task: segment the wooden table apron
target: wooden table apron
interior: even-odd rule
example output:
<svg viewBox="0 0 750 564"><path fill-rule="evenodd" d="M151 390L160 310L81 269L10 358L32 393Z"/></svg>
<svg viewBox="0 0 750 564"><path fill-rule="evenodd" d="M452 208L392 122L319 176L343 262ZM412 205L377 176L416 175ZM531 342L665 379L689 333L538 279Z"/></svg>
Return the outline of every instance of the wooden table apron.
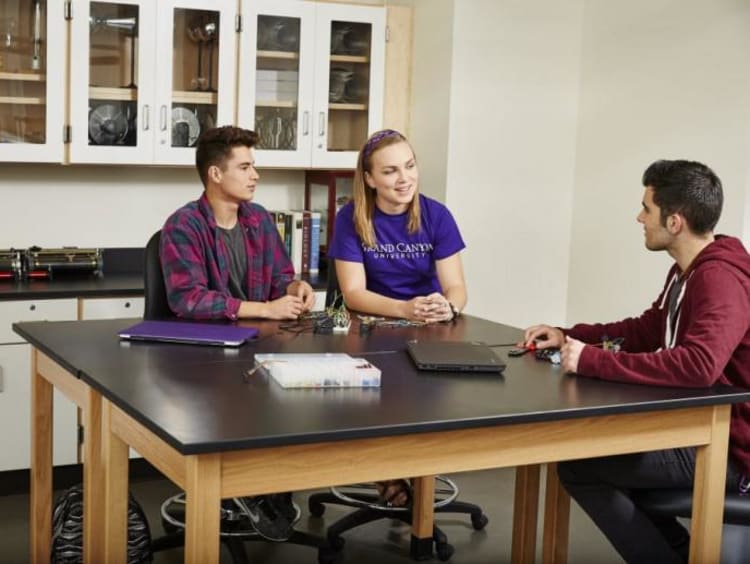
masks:
<svg viewBox="0 0 750 564"><path fill-rule="evenodd" d="M31 518L32 563L48 561L51 533L52 385L58 388L81 408L86 432L84 455L85 552L87 562L125 562L128 446L132 447L186 492L188 498L185 561L199 563L219 562L219 499L227 497L303 489L402 476L430 476L436 473L518 466L514 517L513 562L534 562L536 512L539 487L539 464L575 458L686 446L699 446L692 526L691 562L717 561L720 549L724 480L711 478L725 474L730 406L722 405L448 431L184 456L35 348L33 356L32 416L33 426ZM567 500L550 471L545 505L544 562L565 562L567 551ZM423 496L416 511L426 518L417 521L415 535L423 539L432 517L429 496Z"/></svg>

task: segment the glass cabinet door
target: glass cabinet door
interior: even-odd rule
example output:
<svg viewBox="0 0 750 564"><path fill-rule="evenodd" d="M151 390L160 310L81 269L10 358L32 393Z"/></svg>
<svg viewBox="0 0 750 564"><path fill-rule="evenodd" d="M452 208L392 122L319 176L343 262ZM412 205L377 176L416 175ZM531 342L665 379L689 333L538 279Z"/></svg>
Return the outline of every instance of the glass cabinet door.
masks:
<svg viewBox="0 0 750 564"><path fill-rule="evenodd" d="M63 88L64 20L61 2L42 0L1 0L0 5L0 161L62 162L63 153Z"/></svg>
<svg viewBox="0 0 750 564"><path fill-rule="evenodd" d="M174 0L160 2L159 9L158 55L160 59L157 74L157 96L159 103L158 130L155 160L160 163L173 164L194 164L196 141L202 132L213 127L233 124L234 54L235 41L234 18L236 7L234 0L206 2L202 0Z"/></svg>
<svg viewBox="0 0 750 564"><path fill-rule="evenodd" d="M310 166L311 148L311 120L314 72L314 4L300 2L282 2L276 1L250 1L242 5L247 27L240 42L240 98L238 120L239 126L255 130L259 137L256 154L259 166Z"/></svg>
<svg viewBox="0 0 750 564"><path fill-rule="evenodd" d="M197 135L210 126L233 122L234 42L233 16L237 9L234 0L158 0L74 0L71 33L71 111L72 137L70 161L75 162L142 164L193 164Z"/></svg>
<svg viewBox="0 0 750 564"><path fill-rule="evenodd" d="M71 162L149 163L152 155L153 68L152 64L154 11L149 0L127 0L95 1L91 0L74 5L71 32Z"/></svg>
<svg viewBox="0 0 750 564"><path fill-rule="evenodd" d="M381 8L375 8L335 5L319 5L317 13L316 40L319 65L316 69L316 80L313 158L313 166L354 168L356 164L356 154L370 133L381 127L383 97L385 30L385 11Z"/></svg>

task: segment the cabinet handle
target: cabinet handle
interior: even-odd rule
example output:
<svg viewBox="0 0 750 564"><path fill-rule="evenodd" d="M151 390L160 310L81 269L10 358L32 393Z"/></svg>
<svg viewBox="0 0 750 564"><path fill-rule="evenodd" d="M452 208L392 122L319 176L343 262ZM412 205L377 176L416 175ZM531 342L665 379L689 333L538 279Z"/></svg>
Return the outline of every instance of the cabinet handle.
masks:
<svg viewBox="0 0 750 564"><path fill-rule="evenodd" d="M166 105L162 105L160 108L160 127L161 131L166 131L167 129L167 109Z"/></svg>
<svg viewBox="0 0 750 564"><path fill-rule="evenodd" d="M148 105L144 105L143 108L143 129L144 131L148 131L150 126L150 106Z"/></svg>
<svg viewBox="0 0 750 564"><path fill-rule="evenodd" d="M304 113L303 111L303 136L307 136L309 133L309 111L305 111Z"/></svg>
<svg viewBox="0 0 750 564"><path fill-rule="evenodd" d="M321 137L325 135L325 112L320 112L319 115L319 136L322 136Z"/></svg>
<svg viewBox="0 0 750 564"><path fill-rule="evenodd" d="M125 302L124 307L126 308L130 308L131 305L130 302Z"/></svg>
<svg viewBox="0 0 750 564"><path fill-rule="evenodd" d="M31 304L29 307L30 311L34 311L36 310L36 306L35 304Z"/></svg>

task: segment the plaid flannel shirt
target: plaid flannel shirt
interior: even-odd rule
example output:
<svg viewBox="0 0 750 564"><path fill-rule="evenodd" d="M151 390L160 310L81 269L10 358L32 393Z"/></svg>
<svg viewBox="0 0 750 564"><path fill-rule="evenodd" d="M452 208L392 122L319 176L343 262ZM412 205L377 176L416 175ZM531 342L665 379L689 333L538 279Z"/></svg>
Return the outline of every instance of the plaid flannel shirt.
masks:
<svg viewBox="0 0 750 564"><path fill-rule="evenodd" d="M218 227L205 192L200 199L184 206L170 216L162 229L160 255L170 308L179 317L201 319L236 318L242 300L231 296L228 285L230 255L223 240L218 234ZM248 300L262 302L277 299L285 294L288 285L294 277L294 270L275 224L262 206L252 203L242 203L239 208L238 220L245 230L248 270L245 281Z"/></svg>

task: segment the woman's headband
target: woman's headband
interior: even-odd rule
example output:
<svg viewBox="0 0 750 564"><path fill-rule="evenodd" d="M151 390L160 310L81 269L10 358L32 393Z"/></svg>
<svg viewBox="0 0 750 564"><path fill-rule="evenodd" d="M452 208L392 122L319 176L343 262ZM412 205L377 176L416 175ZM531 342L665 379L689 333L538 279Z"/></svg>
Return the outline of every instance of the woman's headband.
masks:
<svg viewBox="0 0 750 564"><path fill-rule="evenodd" d="M403 137L398 131L390 129L386 129L380 131L376 133L368 140L363 148L362 153L365 158L369 156L373 151L378 143L385 138L392 137Z"/></svg>

